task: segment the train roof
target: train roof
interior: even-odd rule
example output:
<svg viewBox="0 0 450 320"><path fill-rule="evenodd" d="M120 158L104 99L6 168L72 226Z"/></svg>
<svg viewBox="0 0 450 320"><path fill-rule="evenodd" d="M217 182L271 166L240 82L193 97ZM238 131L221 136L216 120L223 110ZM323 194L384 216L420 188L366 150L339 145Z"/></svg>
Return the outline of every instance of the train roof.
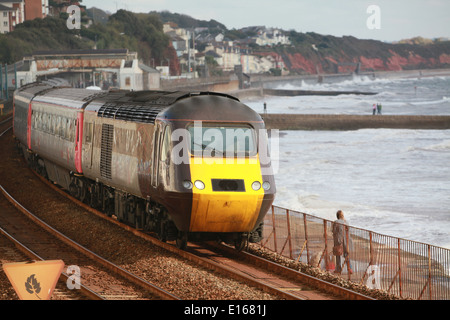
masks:
<svg viewBox="0 0 450 320"><path fill-rule="evenodd" d="M226 94L211 92L195 92L173 91L136 91L132 92L124 91L110 92L110 94L99 99L93 104L88 107L87 110L93 110L97 104L97 112L99 117L118 119L128 121L134 121L148 123L154 123L156 119L162 112L173 108L179 101L190 100L189 98L204 96L226 98L239 103L238 99L232 96ZM99 102L105 102L100 105Z"/></svg>
<svg viewBox="0 0 450 320"><path fill-rule="evenodd" d="M82 90L69 87L67 82L62 80L48 80L50 81L37 82L29 84L17 89L16 94L22 95L37 102L41 102L77 109L82 109L91 101L101 96L108 94L108 91L86 90Z"/></svg>
<svg viewBox="0 0 450 320"><path fill-rule="evenodd" d="M218 122L242 122L263 123L263 121L259 114L249 107L236 99L226 99L226 97L219 95L198 95L196 96L192 96L188 99L179 100L158 115L158 120L175 121L180 121L184 122L189 121Z"/></svg>
<svg viewBox="0 0 450 320"><path fill-rule="evenodd" d="M39 94L35 97L33 101L42 102L48 103L71 108L76 109L82 109L89 103L97 98L102 96L107 95L108 91L87 90L83 90L72 88L55 88L52 90L50 90L44 94Z"/></svg>
<svg viewBox="0 0 450 320"><path fill-rule="evenodd" d="M98 117L145 123L154 123L156 119L177 121L186 120L249 122L262 122L260 116L250 108L240 102L237 98L227 94L204 91L197 92L175 91L159 91L155 90L137 91L116 90L106 91L79 89L64 86L59 82L48 82L46 83L34 83L18 89L18 93L36 101L70 108L96 112Z"/></svg>

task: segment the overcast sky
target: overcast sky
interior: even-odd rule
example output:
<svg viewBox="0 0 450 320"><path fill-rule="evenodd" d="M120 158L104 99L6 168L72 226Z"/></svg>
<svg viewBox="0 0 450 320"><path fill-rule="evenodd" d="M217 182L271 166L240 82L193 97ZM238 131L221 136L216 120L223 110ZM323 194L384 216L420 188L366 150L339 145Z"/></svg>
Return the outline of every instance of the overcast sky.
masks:
<svg viewBox="0 0 450 320"><path fill-rule="evenodd" d="M175 13L185 14L197 19L206 20L214 19L222 23L229 29L238 29L243 27L261 25L289 30L293 29L299 32L314 32L326 35L333 35L337 36L350 35L363 39L373 39L385 41L396 41L417 36L428 38L446 37L450 39L450 0L375 0L371 1L361 0L206 0L118 0L111 1L97 0L83 0L82 4L88 7L95 7L115 13L117 9L124 9L135 12L168 11Z"/></svg>

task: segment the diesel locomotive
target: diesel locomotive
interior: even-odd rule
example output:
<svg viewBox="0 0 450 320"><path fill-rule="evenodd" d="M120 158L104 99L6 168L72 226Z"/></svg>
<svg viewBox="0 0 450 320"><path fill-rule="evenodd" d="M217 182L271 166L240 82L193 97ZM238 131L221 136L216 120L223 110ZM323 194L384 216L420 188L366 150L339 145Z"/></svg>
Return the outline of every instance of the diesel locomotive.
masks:
<svg viewBox="0 0 450 320"><path fill-rule="evenodd" d="M36 82L17 89L14 95L14 135L30 166L83 202L139 229L155 233L164 241L175 241L178 247L185 248L188 241L218 240L233 244L240 250L247 242L261 241L263 220L274 199L276 190L268 149L268 140L262 117L231 95L209 92L156 91L99 91L66 87L52 83Z"/></svg>

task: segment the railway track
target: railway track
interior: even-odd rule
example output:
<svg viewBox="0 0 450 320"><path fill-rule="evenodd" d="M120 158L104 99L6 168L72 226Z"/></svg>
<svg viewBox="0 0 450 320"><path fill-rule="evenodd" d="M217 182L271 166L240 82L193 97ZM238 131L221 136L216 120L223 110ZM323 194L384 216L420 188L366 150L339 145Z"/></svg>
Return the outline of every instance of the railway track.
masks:
<svg viewBox="0 0 450 320"><path fill-rule="evenodd" d="M31 263L38 261L42 261L43 259L29 249L8 233L2 228L0 228L0 265L8 263L22 262ZM89 290L84 285L79 290L70 290L67 286L67 281L69 277L68 273L63 272L53 292L52 300L103 300L103 298L95 293ZM20 299L12 287L5 273L0 273L0 300L15 300ZM3 196L0 201L4 200ZM3 212L5 210L2 205ZM0 272L2 269L0 266Z"/></svg>
<svg viewBox="0 0 450 320"><path fill-rule="evenodd" d="M190 249L186 251L181 251L174 246L160 241L149 235L122 224L116 220L97 212L91 208L80 203L76 206L83 207L83 210L96 214L144 240L146 248L150 244L159 248L172 253L193 265L196 269L200 268L211 270L215 273L220 273L222 278L233 279L239 283L248 290L255 290L250 288L254 288L267 294L266 296L241 296L229 296L216 292L217 288L211 288L209 293L198 293L194 296L187 294L186 299L225 299L249 299L277 299L305 300L312 299L316 300L329 299L369 299L368 297L339 292L336 288L331 289L324 289L328 284L321 284L321 287L311 283L311 279L307 281L300 279L298 274L294 276L291 274L287 276L273 265L268 268L267 264L261 267L261 262L250 262L248 257L243 260L242 256L231 258L232 254L221 249L219 253L217 248L211 249L190 244ZM143 278L150 277L149 270L142 266L140 260L136 259L133 264L125 263L127 269L135 272ZM162 257L166 257L164 263L169 263L173 259L170 253ZM62 194L67 195L61 190L51 184L47 183ZM177 276L170 278L170 285ZM160 269L164 269L162 262ZM190 284L184 284L187 288ZM202 286L201 282L198 286Z"/></svg>
<svg viewBox="0 0 450 320"><path fill-rule="evenodd" d="M0 205L3 211L0 220L1 232L27 255L29 259L40 261L58 259L63 260L67 264L79 266L82 275L90 275L84 278L80 293L90 299L100 300L115 299L178 299L178 298L128 272L88 250L65 236L45 223L23 207L1 187ZM68 273L63 273L66 282L69 277Z"/></svg>

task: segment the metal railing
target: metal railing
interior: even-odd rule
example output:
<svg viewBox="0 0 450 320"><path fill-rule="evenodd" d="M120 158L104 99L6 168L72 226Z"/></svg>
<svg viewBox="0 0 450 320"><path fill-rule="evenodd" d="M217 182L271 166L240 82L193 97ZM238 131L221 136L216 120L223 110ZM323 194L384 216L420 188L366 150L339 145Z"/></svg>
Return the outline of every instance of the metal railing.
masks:
<svg viewBox="0 0 450 320"><path fill-rule="evenodd" d="M381 289L402 298L430 300L445 300L450 299L450 250L414 241L384 235L367 230L349 226L345 235L348 240L348 254L341 257L342 270L339 275L351 281L363 284L371 288ZM263 239L260 243L262 247L269 249L285 257L311 265L332 272L336 272L336 258L333 254L333 239L332 228L333 222L308 214L273 206L265 218Z"/></svg>

